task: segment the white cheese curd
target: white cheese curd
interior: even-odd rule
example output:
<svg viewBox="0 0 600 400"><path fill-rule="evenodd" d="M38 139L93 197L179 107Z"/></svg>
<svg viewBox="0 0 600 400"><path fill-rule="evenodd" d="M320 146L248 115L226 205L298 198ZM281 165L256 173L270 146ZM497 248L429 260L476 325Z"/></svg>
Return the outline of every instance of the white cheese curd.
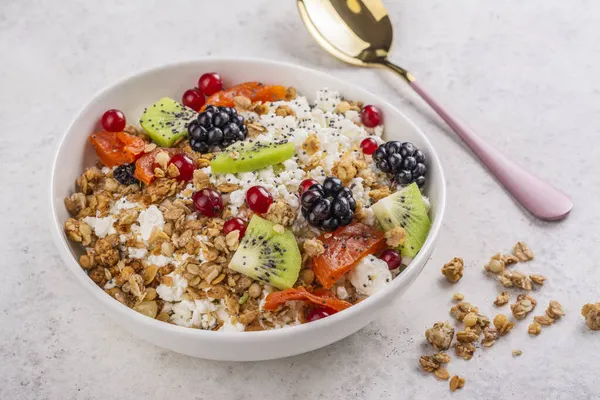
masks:
<svg viewBox="0 0 600 400"><path fill-rule="evenodd" d="M180 301L182 300L182 297L188 284L187 280L182 276L173 272L172 272L166 276L172 277L173 282L173 286L168 286L161 283L161 284L156 287L156 291L158 295L161 299L169 302Z"/></svg>
<svg viewBox="0 0 600 400"><path fill-rule="evenodd" d="M167 257L163 255L150 255L146 260L149 265L155 265L159 267L162 267L167 265L173 262L173 258Z"/></svg>
<svg viewBox="0 0 600 400"><path fill-rule="evenodd" d="M245 325L238 323L233 324L231 321L226 320L219 330L217 331L228 332L241 332L245 331Z"/></svg>
<svg viewBox="0 0 600 400"><path fill-rule="evenodd" d="M119 214L121 210L127 210L142 206L138 203L134 202L129 202L126 197L122 197L114 203L110 210L110 213L114 215L118 215Z"/></svg>
<svg viewBox="0 0 600 400"><path fill-rule="evenodd" d="M145 210L141 212L138 218L138 221L140 225L140 233L143 240L147 241L150 237L154 228L163 229L165 222L162 212L154 205L152 205Z"/></svg>
<svg viewBox="0 0 600 400"><path fill-rule="evenodd" d="M129 258L136 259L141 259L145 258L148 254L148 250L145 248L140 248L128 247L127 249L129 257Z"/></svg>
<svg viewBox="0 0 600 400"><path fill-rule="evenodd" d="M84 222L92 228L96 236L100 238L104 238L108 235L116 233L116 231L113 225L116 220L113 216L102 217L104 218L94 217L87 217L83 218L83 222Z"/></svg>
<svg viewBox="0 0 600 400"><path fill-rule="evenodd" d="M315 104L316 107L323 111L333 111L339 102L340 104L341 98L339 92L328 89L329 88L325 88L318 91L317 94Z"/></svg>
<svg viewBox="0 0 600 400"><path fill-rule="evenodd" d="M180 326L193 327L203 329L211 329L217 326L218 322L216 315L227 315L223 300L219 301L212 301L208 299L194 300L196 301L184 300L172 305L172 314L170 318L172 322ZM245 327L241 324L232 325L228 316L223 321L225 324L229 324L231 329L238 331L243 331Z"/></svg>
<svg viewBox="0 0 600 400"><path fill-rule="evenodd" d="M351 283L356 289L361 294L370 296L382 289L389 283L392 281L392 276L390 271L386 262L370 255L365 257L349 272L348 276Z"/></svg>
<svg viewBox="0 0 600 400"><path fill-rule="evenodd" d="M340 286L338 287L337 288L336 293L338 298L343 300L347 298L348 297L348 293L344 286Z"/></svg>

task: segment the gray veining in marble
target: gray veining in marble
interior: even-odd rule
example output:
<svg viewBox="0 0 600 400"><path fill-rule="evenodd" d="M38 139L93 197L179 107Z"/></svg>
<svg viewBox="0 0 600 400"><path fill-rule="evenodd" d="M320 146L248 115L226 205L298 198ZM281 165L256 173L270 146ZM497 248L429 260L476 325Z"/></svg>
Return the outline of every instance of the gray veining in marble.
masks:
<svg viewBox="0 0 600 400"><path fill-rule="evenodd" d="M293 1L241 0L216 1L69 1L0 0L0 209L3 217L0 232L0 399L283 399L425 399L450 397L448 385L418 371L417 357L423 353L423 330L437 320L447 319L453 291L459 291L488 314L496 313L492 301L500 288L482 274L482 264L492 253L508 249L517 239L529 242L538 257L524 268L550 277L545 287L534 294L541 310L551 298L563 303L568 316L533 339L527 335L525 321L490 350L479 349L472 361L453 360L448 369L467 378L467 386L452 398L517 399L521 398L598 399L600 333L588 332L579 313L583 303L600 300L600 232L600 28L600 4L590 0L545 0L485 2L473 0L387 0L398 37L394 46L394 59L410 68L432 92L465 118L476 131L527 167L556 183L575 198L575 208L566 222L550 224L538 222L525 215L422 102L385 72L359 69L338 63L316 46L301 25ZM210 55L252 56L289 61L333 73L359 83L397 105L428 133L446 168L449 193L448 209L439 244L424 272L397 307L355 335L322 350L284 360L246 364L208 362L167 352L136 339L97 311L61 263L49 235L45 200L48 168L56 142L78 109L99 89L121 77L160 63ZM439 268L454 255L466 258L466 276L453 288L442 282ZM523 355L514 359L510 351L522 348Z"/></svg>

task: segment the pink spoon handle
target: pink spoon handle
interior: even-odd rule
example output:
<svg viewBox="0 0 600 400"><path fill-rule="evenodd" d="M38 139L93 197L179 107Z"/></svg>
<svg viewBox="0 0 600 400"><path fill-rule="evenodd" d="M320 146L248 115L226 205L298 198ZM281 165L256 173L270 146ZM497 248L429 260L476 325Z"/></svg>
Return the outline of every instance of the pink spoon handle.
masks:
<svg viewBox="0 0 600 400"><path fill-rule="evenodd" d="M566 216L573 207L573 202L569 196L530 173L517 164L510 160L483 140L464 124L450 115L448 111L414 80L410 80L409 84L420 97L429 104L472 150L478 156L481 161L496 177L520 204L541 220L558 220Z"/></svg>

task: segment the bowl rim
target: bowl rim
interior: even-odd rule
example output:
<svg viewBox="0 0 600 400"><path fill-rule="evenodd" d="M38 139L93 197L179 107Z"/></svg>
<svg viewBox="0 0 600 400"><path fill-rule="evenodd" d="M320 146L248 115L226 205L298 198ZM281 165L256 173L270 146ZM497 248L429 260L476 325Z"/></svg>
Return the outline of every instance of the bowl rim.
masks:
<svg viewBox="0 0 600 400"><path fill-rule="evenodd" d="M409 274L400 275L387 287L344 311L323 319L306 324L301 324L278 329L259 331L230 332L195 329L168 323L149 318L115 300L89 279L86 274L78 274L73 267L81 268L63 236L63 225L55 212L56 207L54 195L58 159L73 127L80 117L93 104L96 99L131 80L161 71L183 66L206 62L223 63L251 63L299 70L306 73L317 75L334 85L351 87L358 92L365 92L376 98L378 102L392 109L403 117L421 137L431 150L428 158L438 166L441 183L439 201L432 206L436 213L436 218L431 227L425 244L411 263L414 269L420 263L426 264L427 260L423 260L432 250L440 231L446 208L446 183L443 167L436 150L422 130L406 115L396 107L376 94L360 86L315 69L290 63L252 57L203 57L194 59L166 63L143 69L123 77L97 91L84 106L79 109L58 141L53 154L48 188L49 202L48 202L52 236L63 261L70 265L64 265L76 275L77 279L86 290L90 288L95 298L107 308L125 318L131 319L133 323L139 324L177 336L214 340L224 344L244 338L248 341L255 343L271 340L283 336L300 336L310 330L331 327L374 305L381 298L397 289Z"/></svg>

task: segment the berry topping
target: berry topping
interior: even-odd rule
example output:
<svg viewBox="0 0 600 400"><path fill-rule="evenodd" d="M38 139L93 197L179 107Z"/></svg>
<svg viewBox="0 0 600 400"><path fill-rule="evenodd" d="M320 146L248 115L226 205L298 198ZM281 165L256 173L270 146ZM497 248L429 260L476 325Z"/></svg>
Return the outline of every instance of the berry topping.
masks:
<svg viewBox="0 0 600 400"><path fill-rule="evenodd" d="M126 185L137 184L140 182L134 177L135 169L135 164L124 164L116 168L113 173L114 178L120 183Z"/></svg>
<svg viewBox="0 0 600 400"><path fill-rule="evenodd" d="M316 180L312 179L306 179L300 183L299 190L300 195L301 195L312 186L318 184L318 183Z"/></svg>
<svg viewBox="0 0 600 400"><path fill-rule="evenodd" d="M189 181L193 178L193 174L195 169L195 165L193 160L185 154L175 154L171 159L168 164L173 164L179 169L179 174L176 179L180 181Z"/></svg>
<svg viewBox="0 0 600 400"><path fill-rule="evenodd" d="M301 197L302 213L310 225L321 229L328 232L335 231L338 227L347 225L352 222L356 208L356 202L352 194L351 190L343 186L341 180L335 177L329 177L324 180L323 185L319 184L313 184L307 189L303 193ZM305 180L300 186L304 185Z"/></svg>
<svg viewBox="0 0 600 400"><path fill-rule="evenodd" d="M306 320L309 322L313 322L329 316L336 313L336 311L328 308L326 307L316 307L318 308L313 308L307 315Z"/></svg>
<svg viewBox="0 0 600 400"><path fill-rule="evenodd" d="M402 258L401 255L395 250L390 249L383 251L379 257L381 260L385 261L388 265L389 270L394 270L400 267L400 266L402 262Z"/></svg>
<svg viewBox="0 0 600 400"><path fill-rule="evenodd" d="M372 128L377 126L381 124L383 119L380 110L376 107L372 105L367 105L362 108L360 115L361 121L366 127Z"/></svg>
<svg viewBox="0 0 600 400"><path fill-rule="evenodd" d="M249 188L246 194L246 201L250 209L254 212L259 214L263 214L267 212L270 206L273 202L272 196L264 187L260 186L254 186Z"/></svg>
<svg viewBox="0 0 600 400"><path fill-rule="evenodd" d="M122 132L126 125L126 119L124 114L120 110L114 109L106 111L103 115L101 119L101 124L104 130L111 132Z"/></svg>
<svg viewBox="0 0 600 400"><path fill-rule="evenodd" d="M244 234L246 230L246 225L244 221L240 218L234 217L225 222L223 226L223 233L226 235L233 231L239 231L240 239Z"/></svg>
<svg viewBox="0 0 600 400"><path fill-rule="evenodd" d="M365 138L360 144L360 146L364 154L369 155L371 155L377 150L378 146L377 142L372 138Z"/></svg>
<svg viewBox="0 0 600 400"><path fill-rule="evenodd" d="M203 93L199 90L194 88L195 89L190 89L185 92L182 98L182 103L186 106L196 111L199 111L205 103L205 97Z"/></svg>
<svg viewBox="0 0 600 400"><path fill-rule="evenodd" d="M220 107L209 105L198 115L197 119L191 122L188 126L188 130L190 138L190 145L195 152L205 153L216 147L224 148L237 141L243 141L246 137L248 132L244 122L244 118L237 114L236 110L230 107Z"/></svg>
<svg viewBox="0 0 600 400"><path fill-rule="evenodd" d="M210 217L214 217L221 213L223 206L221 195L217 192L211 189L205 188L195 193L192 197L193 203L195 208L197 212L205 216Z"/></svg>
<svg viewBox="0 0 600 400"><path fill-rule="evenodd" d="M214 73L205 73L200 77L198 82L198 86L200 90L204 95L209 96L215 94L223 89L223 83L219 75L213 72Z"/></svg>
<svg viewBox="0 0 600 400"><path fill-rule="evenodd" d="M426 182L427 166L426 168L426 158L423 152L416 148L412 143L408 142L390 141L378 147L373 154L373 159L379 169L383 172L393 174L397 183L405 185L415 182L421 188Z"/></svg>

